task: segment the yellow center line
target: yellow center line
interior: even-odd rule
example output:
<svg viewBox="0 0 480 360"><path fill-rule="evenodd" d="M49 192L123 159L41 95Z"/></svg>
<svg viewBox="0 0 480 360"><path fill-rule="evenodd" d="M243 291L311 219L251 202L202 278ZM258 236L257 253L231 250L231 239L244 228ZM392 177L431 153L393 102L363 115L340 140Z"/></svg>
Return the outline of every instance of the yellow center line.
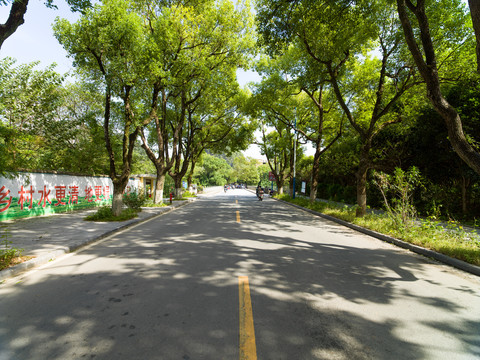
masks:
<svg viewBox="0 0 480 360"><path fill-rule="evenodd" d="M238 198L236 201L236 204L238 204Z"/></svg>
<svg viewBox="0 0 480 360"><path fill-rule="evenodd" d="M251 299L248 278L247 276L238 276L239 284L239 351L239 360L257 360L255 337L253 318Z"/></svg>
<svg viewBox="0 0 480 360"><path fill-rule="evenodd" d="M237 223L240 223L240 214L238 210L236 212L236 219Z"/></svg>

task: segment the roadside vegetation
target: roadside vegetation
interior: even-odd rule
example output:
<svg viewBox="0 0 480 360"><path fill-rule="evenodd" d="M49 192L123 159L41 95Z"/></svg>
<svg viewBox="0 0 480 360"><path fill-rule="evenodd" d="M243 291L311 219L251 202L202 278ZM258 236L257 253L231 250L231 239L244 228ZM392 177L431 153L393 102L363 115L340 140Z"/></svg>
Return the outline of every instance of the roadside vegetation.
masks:
<svg viewBox="0 0 480 360"><path fill-rule="evenodd" d="M10 234L7 226L3 224L0 227L0 271L9 267L17 264L31 258L31 257L22 256L23 249L17 248L11 246L12 243L9 239Z"/></svg>
<svg viewBox="0 0 480 360"><path fill-rule="evenodd" d="M414 195L423 185L423 180L417 167L412 167L405 171L397 167L391 175L381 172L375 172L373 183L381 194L384 202L384 211L367 211L366 215L362 217L356 216L357 206L342 206L335 202L319 201L312 202L303 197L293 199L288 196L279 196L280 199L360 226L446 255L475 265L480 265L480 235L473 228L469 232L458 222L451 220L442 222L434 215L424 218L418 217L414 201Z"/></svg>
<svg viewBox="0 0 480 360"><path fill-rule="evenodd" d="M315 200L319 198L358 205L347 209L323 209L360 224L374 222L388 234L473 262L478 258L478 241L468 239L458 222L474 224L480 216L480 52L475 52L480 39L480 19L477 1L412 2L379 0L337 1L286 0L230 1L154 2L107 0L92 4L87 1L78 5L82 14L75 23L58 17L53 26L54 36L72 59L78 75L71 84L51 66L41 70L37 62L23 65L8 57L0 60L0 174L39 170L109 175L113 186L112 209L101 208L90 220L118 221L135 216L142 206L162 206L171 193L175 199L191 197L183 193L184 183L205 186L241 183L274 187L279 194L304 192L313 206L325 206ZM137 193L121 197L132 174L157 174L146 190L147 200ZM255 71L262 79L243 89L236 76L239 69ZM252 144L257 144L263 157L262 161L241 155ZM368 208L383 208L387 214L381 222L368 212ZM432 232L440 219L457 231ZM6 32L14 35L16 26ZM466 248L455 256L458 247ZM9 198L2 194L0 202Z"/></svg>
<svg viewBox="0 0 480 360"><path fill-rule="evenodd" d="M128 208L121 211L120 215L114 216L111 206L102 206L93 214L86 217L85 218L86 221L102 221L106 222L115 221L124 221L132 219L138 216L139 210Z"/></svg>
<svg viewBox="0 0 480 360"><path fill-rule="evenodd" d="M98 209L95 213L86 217L85 220L90 221L125 221L137 217L139 212L141 212L141 208L145 202L145 197L143 193L131 192L123 195L123 203L128 207L125 209L123 209L119 215L114 215L113 211L111 206L103 206Z"/></svg>
<svg viewBox="0 0 480 360"><path fill-rule="evenodd" d="M165 207L169 205L162 203L156 203L150 199L146 198L143 192L134 192L127 193L123 195L123 203L127 208L123 209L120 215L114 215L111 206L106 206L100 207L95 213L86 217L85 220L90 221L124 221L129 220L138 216L138 213L142 211L142 207ZM196 197L196 195L188 191L183 194L182 199L173 199L176 200L186 200L190 198Z"/></svg>
<svg viewBox="0 0 480 360"><path fill-rule="evenodd" d="M150 200L146 200L143 206L146 207L164 207L168 206L167 204L163 203L155 203L154 201Z"/></svg>
<svg viewBox="0 0 480 360"><path fill-rule="evenodd" d="M432 218L413 220L408 226L404 226L394 214L387 212L384 214L378 214L368 213L362 217L356 217L356 206L342 206L337 203L331 202L317 201L313 203L306 198L302 197L297 197L294 199L288 195L277 195L278 199L334 217L389 236L432 250L475 265L480 266L480 235L469 232L459 223L452 221L444 223Z"/></svg>

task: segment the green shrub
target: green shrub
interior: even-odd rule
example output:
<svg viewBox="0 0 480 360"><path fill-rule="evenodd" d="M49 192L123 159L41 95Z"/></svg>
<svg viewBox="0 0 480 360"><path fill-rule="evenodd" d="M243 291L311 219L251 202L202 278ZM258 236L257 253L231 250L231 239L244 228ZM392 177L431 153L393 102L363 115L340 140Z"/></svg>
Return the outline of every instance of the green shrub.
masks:
<svg viewBox="0 0 480 360"><path fill-rule="evenodd" d="M196 195L195 194L188 191L187 191L183 193L182 197L185 198L196 197Z"/></svg>
<svg viewBox="0 0 480 360"><path fill-rule="evenodd" d="M12 242L8 240L8 236L9 236L7 227L3 224L1 227L2 235L1 233L0 254L0 270L7 268L12 264L13 259L21 256L24 249L12 248L11 246Z"/></svg>
<svg viewBox="0 0 480 360"><path fill-rule="evenodd" d="M128 208L137 210L141 209L141 208L145 202L145 195L142 193L137 193L135 190L134 192L126 193L123 196L123 202Z"/></svg>
<svg viewBox="0 0 480 360"><path fill-rule="evenodd" d="M128 220L134 218L138 216L138 210L133 209L129 208L123 210L119 216L114 216L112 210L111 206L103 206L98 209L96 213L93 214L86 217L85 220L90 221L123 221Z"/></svg>
<svg viewBox="0 0 480 360"><path fill-rule="evenodd" d="M395 168L394 173L390 175L380 172L374 172L375 182L382 195L387 213L396 221L397 225L403 228L407 228L412 226L417 213L413 203L413 195L416 187L421 186L422 179L419 170L415 167L411 167L407 172L399 168Z"/></svg>

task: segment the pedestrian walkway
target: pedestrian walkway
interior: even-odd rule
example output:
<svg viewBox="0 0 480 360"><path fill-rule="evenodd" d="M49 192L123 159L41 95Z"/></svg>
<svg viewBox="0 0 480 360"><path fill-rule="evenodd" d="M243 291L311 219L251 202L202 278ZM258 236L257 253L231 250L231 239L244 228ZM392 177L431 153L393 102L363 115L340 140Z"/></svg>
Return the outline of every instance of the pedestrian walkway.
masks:
<svg viewBox="0 0 480 360"><path fill-rule="evenodd" d="M78 211L53 215L6 221L7 240L11 242L10 247L24 249L23 255L35 257L30 260L0 272L0 283L8 278L34 267L45 263L60 256L73 251L92 242L107 236L119 230L136 224L172 210L187 203L187 201L174 201L172 205L164 207L153 207L143 208L138 217L130 220L118 222L105 222L85 221L84 218L97 210Z"/></svg>
<svg viewBox="0 0 480 360"><path fill-rule="evenodd" d="M33 256L32 259L7 269L0 271L0 283L9 278L17 275L36 266L44 264L63 255L102 238L122 229L129 227L173 210L194 200L193 199L182 201L176 201L165 207L144 207L137 218L119 222L96 222L83 220L86 216L97 211L95 209L56 214L52 215L13 220L1 222L6 225L7 239L11 242L10 247L24 249L23 256ZM223 187L209 187L198 197L207 197L223 191Z"/></svg>

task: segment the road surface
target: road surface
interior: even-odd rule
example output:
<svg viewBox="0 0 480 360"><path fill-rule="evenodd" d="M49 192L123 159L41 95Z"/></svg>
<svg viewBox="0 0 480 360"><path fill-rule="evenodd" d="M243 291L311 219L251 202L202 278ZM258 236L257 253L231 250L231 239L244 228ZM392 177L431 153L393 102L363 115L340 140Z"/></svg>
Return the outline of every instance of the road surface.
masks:
<svg viewBox="0 0 480 360"><path fill-rule="evenodd" d="M326 359L480 359L480 282L477 277L458 271L268 198L260 203L251 192L237 189L200 199L194 203L112 236L74 254L68 255L22 277L0 286L0 360L29 359L164 359L168 360L257 359L269 360Z"/></svg>

